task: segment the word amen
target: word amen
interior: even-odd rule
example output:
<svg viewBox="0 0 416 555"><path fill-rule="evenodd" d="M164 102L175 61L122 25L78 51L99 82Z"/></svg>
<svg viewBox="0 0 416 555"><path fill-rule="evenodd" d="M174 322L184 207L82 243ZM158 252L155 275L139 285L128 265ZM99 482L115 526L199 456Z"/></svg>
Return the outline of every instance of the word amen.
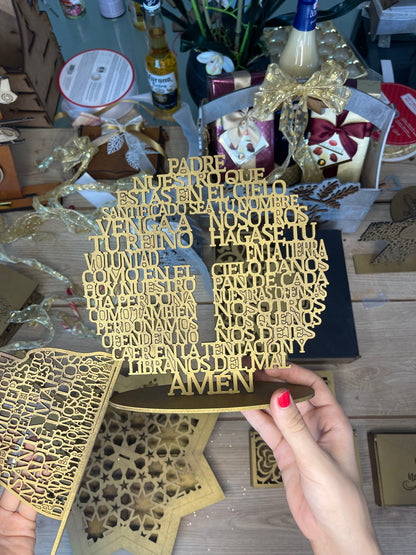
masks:
<svg viewBox="0 0 416 555"><path fill-rule="evenodd" d="M169 160L169 173L153 177L135 178L134 190L119 192L116 207L103 207L98 225L101 233L91 238L95 250L85 256L88 269L83 274L84 289L91 320L95 322L104 346L111 351L115 359L128 362L130 374L172 373L173 377L170 393L183 395L252 392L255 367L287 366L286 357L297 343L303 353L305 342L315 336L313 328L321 322L319 315L325 308L327 255L324 243L315 239L315 224L309 224L305 207L298 205L297 195L288 195L283 180L268 186L261 169L225 170L222 156L207 157ZM196 280L189 265L160 265L161 253L165 250L192 249L194 238L188 217L207 216L211 247L224 252L224 261L217 259L212 268L216 341L200 342L195 296Z"/></svg>
<svg viewBox="0 0 416 555"><path fill-rule="evenodd" d="M0 483L43 515L62 520L68 514L98 429L100 418L108 400L108 393L116 377L116 364L110 355L103 353L82 354L50 349L31 350L23 361L4 354L0 355L0 387L3 394L0 400Z"/></svg>

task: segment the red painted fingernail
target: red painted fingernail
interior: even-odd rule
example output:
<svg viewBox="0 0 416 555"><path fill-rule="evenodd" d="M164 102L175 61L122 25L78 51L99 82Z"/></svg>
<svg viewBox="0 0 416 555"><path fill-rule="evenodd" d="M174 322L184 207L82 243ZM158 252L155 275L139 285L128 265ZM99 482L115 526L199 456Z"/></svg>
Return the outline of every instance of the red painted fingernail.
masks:
<svg viewBox="0 0 416 555"><path fill-rule="evenodd" d="M290 394L288 390L283 393L279 395L277 400L280 408L285 408L289 406L291 401Z"/></svg>

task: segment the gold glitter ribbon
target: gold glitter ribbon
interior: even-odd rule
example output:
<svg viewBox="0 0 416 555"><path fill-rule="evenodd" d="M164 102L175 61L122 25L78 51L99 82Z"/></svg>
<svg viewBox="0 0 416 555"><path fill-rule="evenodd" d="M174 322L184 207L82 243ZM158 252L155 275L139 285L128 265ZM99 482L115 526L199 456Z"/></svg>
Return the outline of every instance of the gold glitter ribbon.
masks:
<svg viewBox="0 0 416 555"><path fill-rule="evenodd" d="M61 163L63 171L66 172L79 165L77 170L70 180L71 182L75 182L86 170L91 160L98 151L98 145L93 144L87 135L70 140L72 141L65 146L59 146L55 148L50 156L37 163L38 167L41 171L46 171L54 160Z"/></svg>
<svg viewBox="0 0 416 555"><path fill-rule="evenodd" d="M79 316L62 311L52 312L53 306L57 301L62 301L66 302L71 306L75 306L75 302L85 306L85 299L82 297L71 297L69 304L67 299L60 296L52 296L44 299L38 304L31 305L19 311L11 311L7 324L27 324L31 327L36 326L42 326L46 331L46 335L36 340L24 341L16 341L1 347L1 351L8 352L24 351L45 346L53 340L54 334L54 327L53 320L58 320L68 332L76 336L91 338L97 340L97 335L95 330L87 327Z"/></svg>
<svg viewBox="0 0 416 555"><path fill-rule="evenodd" d="M65 283L68 287L72 288L73 286L71 280L64 275L51 268L48 266L41 263L37 260L33 258L24 258L12 256L7 254L0 250L0 261L9 263L14 264L24 264L28 266L37 270L42 271L48 274L52 277Z"/></svg>
<svg viewBox="0 0 416 555"><path fill-rule="evenodd" d="M274 180L282 175L289 163L291 157L296 161L303 171L303 181L308 182L320 181L319 172L311 155L304 136L308 122L308 111L307 102L309 97L321 100L328 108L339 114L343 111L350 95L349 89L343 85L348 76L348 70L344 69L331 59L322 64L321 69L313 74L306 82L300 83L283 72L277 64L270 64L267 69L266 75L258 93L255 94L253 108L255 116L258 120L264 120L272 113L281 108L279 128L289 143L289 153L282 166L273 171L269 179ZM299 100L294 107L294 99Z"/></svg>
<svg viewBox="0 0 416 555"><path fill-rule="evenodd" d="M96 234L100 232L97 226L96 220L100 212L100 207L91 213L81 213L72 209L65 209L58 200L68 195L84 190L115 193L119 191L129 190L135 187L134 176L127 177L110 183L93 182L85 184L79 184L73 183L76 175L41 196L33 196L33 206L34 212L21 217L12 225L6 226L3 218L0 218L0 244L8 244L21 238L43 240L51 237L51 233L39 231L39 227L45 222L55 218L60 220L70 232ZM39 304L31 305L20 311L15 311L10 315L9 323L14 323L34 325L42 325L47 331L47 335L37 340L15 342L2 347L2 351L8 352L15 351L22 351L44 346L51 342L54 336L54 327L49 312L53 303L62 297L48 297ZM68 170L81 161L82 165L87 164L90 150L88 145L90 141L88 137L86 142L75 140L76 146L72 145L68 148L57 147L52 155L40 164L45 171L52 161L57 160ZM72 283L69 278L34 258L25 258L8 255L0 249L0 261L12 264L24 264L34 269L45 273L62 282L73 291L78 291L78 287ZM87 337L97 338L94 330L90 330L80 319L72 315L62 312L57 315L55 310L54 318L59 318L62 324L72 334ZM72 302L79 301L83 303L84 299L71 298ZM82 150L82 145L86 145L87 153ZM137 176L143 176L143 172L138 172ZM47 202L46 206L41 203Z"/></svg>
<svg viewBox="0 0 416 555"><path fill-rule="evenodd" d="M115 193L124 190L129 190L135 187L133 179L134 175L111 183L94 182L82 184L72 183L72 179L66 181L43 195L33 197L33 206L34 212L21 217L11 226L4 225L4 221L0 220L0 244L6 244L23 238L40 240L50 238L52 234L47 232L39 232L38 228L46 221L53 219L60 219L67 229L74 233L100 233L96 223L96 215L99 211L99 208L91 214L79 212L75 210L64 208L58 200L63 197L81 191L91 191ZM136 176L144 176L141 171ZM46 207L41 203L47 202Z"/></svg>

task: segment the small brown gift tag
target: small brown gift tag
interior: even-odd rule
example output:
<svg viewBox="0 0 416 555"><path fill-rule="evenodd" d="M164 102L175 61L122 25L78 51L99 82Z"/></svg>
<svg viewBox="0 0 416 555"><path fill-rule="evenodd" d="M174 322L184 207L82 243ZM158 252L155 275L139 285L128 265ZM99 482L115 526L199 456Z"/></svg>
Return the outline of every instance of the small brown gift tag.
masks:
<svg viewBox="0 0 416 555"><path fill-rule="evenodd" d="M98 152L91 161L88 167L88 173L95 179L117 179L130 176L138 173L138 170L129 165L125 157L128 148L125 142L118 151L111 154L107 154L107 144L102 144L99 148ZM161 127L147 127L141 132L156 142L164 149L168 136L165 130ZM81 136L88 136L92 141L101 136L101 127L93 126L84 126L79 128L79 132ZM148 157L154 168L156 173L164 172L164 157L157 153L151 153Z"/></svg>

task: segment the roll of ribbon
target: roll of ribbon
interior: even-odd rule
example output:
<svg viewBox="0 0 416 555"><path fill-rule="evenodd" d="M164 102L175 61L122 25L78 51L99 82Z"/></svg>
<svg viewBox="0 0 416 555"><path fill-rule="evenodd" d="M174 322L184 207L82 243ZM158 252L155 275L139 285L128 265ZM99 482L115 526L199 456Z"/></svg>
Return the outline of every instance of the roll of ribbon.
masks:
<svg viewBox="0 0 416 555"><path fill-rule="evenodd" d="M380 99L385 103L394 107L396 111L396 115L387 138L385 149L383 155L383 161L399 161L412 157L416 152L416 90L401 84L391 83L383 83L381 87L381 95ZM373 138L377 141L379 136L376 131Z"/></svg>
<svg viewBox="0 0 416 555"><path fill-rule="evenodd" d="M115 18L119 17L124 14L125 10L126 10L124 0L98 0L98 4L99 10L102 16L106 18Z"/></svg>
<svg viewBox="0 0 416 555"><path fill-rule="evenodd" d="M106 116L118 119L130 111L134 104L118 101L129 98L137 93L134 71L132 64L126 57L115 51L104 49L96 49L82 52L69 59L64 65L60 72L58 79L58 85L63 98L62 109L73 121L81 112L88 113L97 113L114 103L119 102L116 106L110 108L105 112Z"/></svg>

